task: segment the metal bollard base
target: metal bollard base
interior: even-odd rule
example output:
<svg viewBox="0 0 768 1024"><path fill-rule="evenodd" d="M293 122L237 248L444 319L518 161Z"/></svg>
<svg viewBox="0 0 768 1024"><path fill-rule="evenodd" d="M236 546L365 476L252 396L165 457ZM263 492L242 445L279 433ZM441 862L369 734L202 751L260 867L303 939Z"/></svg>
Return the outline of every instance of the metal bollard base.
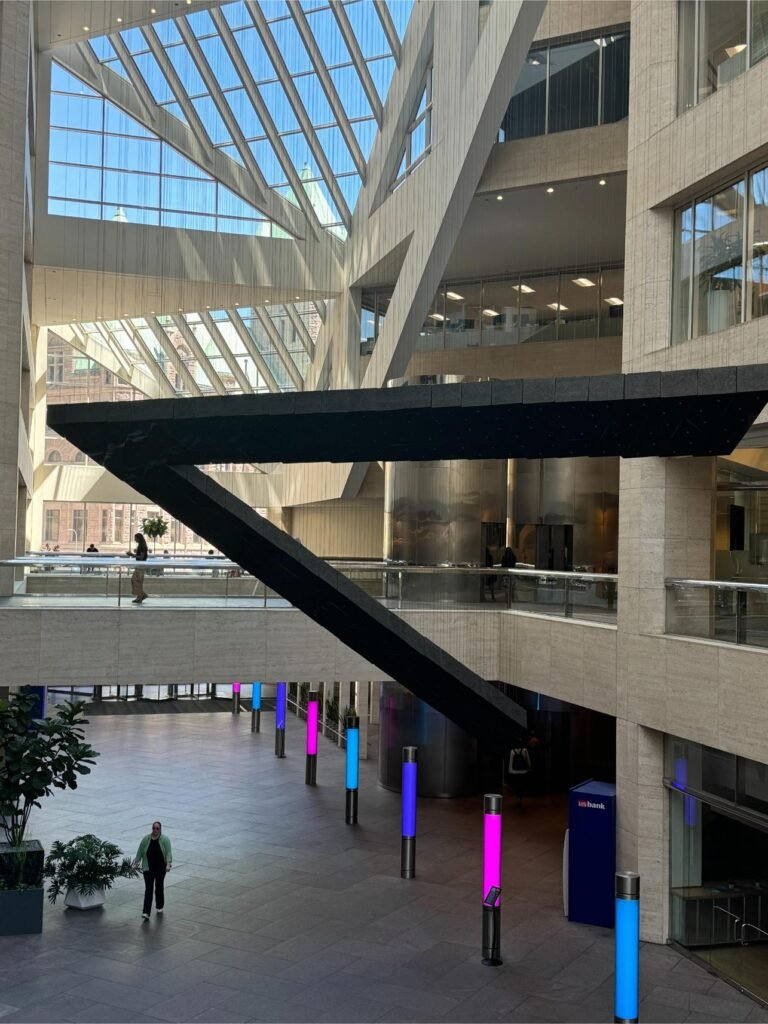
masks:
<svg viewBox="0 0 768 1024"><path fill-rule="evenodd" d="M346 789L346 799L345 820L347 825L356 825L358 822L358 789Z"/></svg>
<svg viewBox="0 0 768 1024"><path fill-rule="evenodd" d="M416 862L416 836L401 836L401 878L406 879L413 879L416 874L415 868Z"/></svg>
<svg viewBox="0 0 768 1024"><path fill-rule="evenodd" d="M275 755L279 758L285 758L285 728L277 728L275 734Z"/></svg>
<svg viewBox="0 0 768 1024"><path fill-rule="evenodd" d="M239 715L241 711L239 694L233 694L232 701L232 715Z"/></svg>
<svg viewBox="0 0 768 1024"><path fill-rule="evenodd" d="M614 1019L614 1024L638 1024L638 1017L631 1018L627 1018L615 1016Z"/></svg>
<svg viewBox="0 0 768 1024"><path fill-rule="evenodd" d="M317 754L306 754L305 777L305 784L309 786L316 786L317 762Z"/></svg>
<svg viewBox="0 0 768 1024"><path fill-rule="evenodd" d="M483 905L482 942L482 964L486 966L498 966L502 964L500 948L500 923L501 907L490 907Z"/></svg>
<svg viewBox="0 0 768 1024"><path fill-rule="evenodd" d="M251 732L260 733L261 729L261 709L251 710Z"/></svg>

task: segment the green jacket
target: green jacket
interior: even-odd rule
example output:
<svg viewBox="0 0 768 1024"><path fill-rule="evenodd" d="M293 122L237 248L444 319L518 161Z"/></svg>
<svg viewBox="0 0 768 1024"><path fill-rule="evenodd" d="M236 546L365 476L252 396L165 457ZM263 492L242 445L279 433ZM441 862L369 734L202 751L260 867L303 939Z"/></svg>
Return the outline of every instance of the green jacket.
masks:
<svg viewBox="0 0 768 1024"><path fill-rule="evenodd" d="M149 871L149 866L147 858L147 852L151 838L151 834L148 834L141 839L134 861L141 861L141 867L143 871ZM172 864L172 858L171 843L167 836L161 834L159 838L160 848L164 858L167 867Z"/></svg>

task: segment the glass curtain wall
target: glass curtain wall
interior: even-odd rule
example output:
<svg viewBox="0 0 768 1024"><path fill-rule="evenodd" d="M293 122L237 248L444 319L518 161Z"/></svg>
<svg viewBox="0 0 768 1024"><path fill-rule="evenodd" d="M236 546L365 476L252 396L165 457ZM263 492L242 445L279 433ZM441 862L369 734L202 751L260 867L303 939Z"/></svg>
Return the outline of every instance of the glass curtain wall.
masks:
<svg viewBox="0 0 768 1024"><path fill-rule="evenodd" d="M665 785L669 793L670 911L670 938L705 963L707 967L764 1001L768 998L768 790L768 765L674 737L665 737Z"/></svg>
<svg viewBox="0 0 768 1024"><path fill-rule="evenodd" d="M694 201L675 213L671 337L672 344L717 331L763 316L768 310L768 168L761 168L717 191Z"/></svg>
<svg viewBox="0 0 768 1024"><path fill-rule="evenodd" d="M628 116L629 75L629 31L621 27L582 38L532 49L521 72L500 130L500 142L619 121Z"/></svg>
<svg viewBox="0 0 768 1024"><path fill-rule="evenodd" d="M768 0L679 0L678 41L678 114L683 113L735 79L749 67L754 66L768 55Z"/></svg>
<svg viewBox="0 0 768 1024"><path fill-rule="evenodd" d="M442 285L431 305L417 342L417 351L513 344L540 341L566 341L621 336L623 324L624 268L614 266L511 276L502 278L446 284ZM361 339L363 355L371 352L382 326L392 292L390 288L363 293L361 317Z"/></svg>

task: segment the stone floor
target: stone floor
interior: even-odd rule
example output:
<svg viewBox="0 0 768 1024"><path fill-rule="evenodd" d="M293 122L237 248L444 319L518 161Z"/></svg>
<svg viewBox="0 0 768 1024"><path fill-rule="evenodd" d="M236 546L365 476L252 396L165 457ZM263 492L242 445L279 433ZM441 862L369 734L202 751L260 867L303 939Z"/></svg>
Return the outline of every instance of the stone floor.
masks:
<svg viewBox="0 0 768 1024"><path fill-rule="evenodd" d="M103 756L76 792L55 795L32 822L32 833L45 843L91 831L132 853L153 818L160 818L174 846L174 867L168 879L166 914L141 923L141 881L118 882L103 910L83 912L47 905L42 936L0 939L0 1022L349 1021L612 1021L613 932L569 923L561 916L560 865L564 810L562 801L528 802L521 810L508 806L505 819L505 903L503 913L502 968L485 968L479 963L480 805L478 800L420 802L417 880L399 879L399 798L377 786L374 761L361 763L360 826L344 825L343 753L321 740L317 789L305 787L301 727L290 715L286 760L275 760L270 715L265 733L251 735L248 715L197 714L98 718L90 728L90 740ZM666 947L643 946L641 961L641 1021L768 1021L768 1015L753 1002Z"/></svg>

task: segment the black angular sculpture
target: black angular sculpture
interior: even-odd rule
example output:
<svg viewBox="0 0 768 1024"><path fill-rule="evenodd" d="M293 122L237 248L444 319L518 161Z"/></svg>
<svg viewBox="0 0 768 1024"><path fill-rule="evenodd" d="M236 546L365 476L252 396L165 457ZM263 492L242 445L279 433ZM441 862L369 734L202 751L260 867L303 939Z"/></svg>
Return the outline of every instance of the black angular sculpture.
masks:
<svg viewBox="0 0 768 1024"><path fill-rule="evenodd" d="M507 747L527 722L524 710L215 482L193 466L213 462L306 462L619 455L624 457L727 454L734 449L768 400L768 365L673 372L330 392L54 406L48 408L48 424L88 455L179 519L348 645L462 727L498 748Z"/></svg>

